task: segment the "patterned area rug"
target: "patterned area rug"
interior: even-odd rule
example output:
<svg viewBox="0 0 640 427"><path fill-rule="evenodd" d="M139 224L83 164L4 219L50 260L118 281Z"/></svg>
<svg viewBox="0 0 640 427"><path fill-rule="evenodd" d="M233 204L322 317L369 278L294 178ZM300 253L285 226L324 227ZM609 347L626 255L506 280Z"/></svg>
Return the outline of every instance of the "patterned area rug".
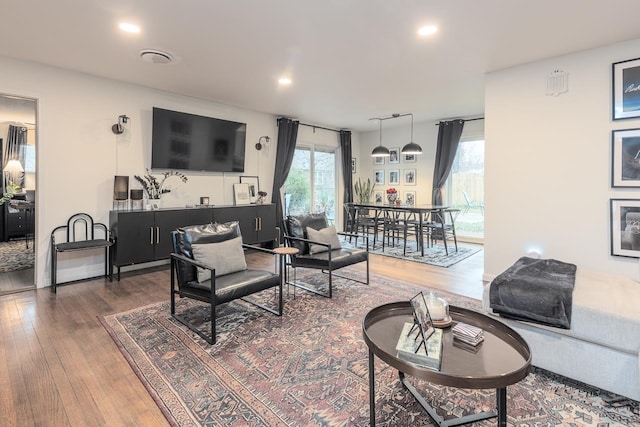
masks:
<svg viewBox="0 0 640 427"><path fill-rule="evenodd" d="M33 268L35 256L32 247L33 242L31 242L29 250L27 249L24 240L13 240L15 241L3 242L0 243L0 272L7 272Z"/></svg>
<svg viewBox="0 0 640 427"><path fill-rule="evenodd" d="M461 261L483 249L476 247L465 246L459 243L457 252L453 242L448 243L448 247L449 253L446 252L443 243L438 243L429 247L425 247L424 256L421 255L421 251L417 250L417 243L409 239L407 243L406 255L404 255L404 244L402 239L397 240L394 246L388 246L385 242L385 247L383 252L381 242L377 239L375 248L373 248L373 235L369 235L369 249L370 253L418 262L446 268L451 266ZM367 245L363 239L358 239L357 247L363 248ZM354 239L350 244L348 240L341 244L352 247L356 247Z"/></svg>
<svg viewBox="0 0 640 427"><path fill-rule="evenodd" d="M387 302L406 300L420 290L413 286L373 275L369 286L341 279L334 280L334 298L327 299L298 290L287 297L284 316L278 317L243 302L232 302L220 308L218 319L218 343L212 347L169 316L169 302L160 303L105 317L104 325L171 424L178 426L214 425L218 426L369 426L368 350L362 338L361 323L366 313L374 307ZM527 426L640 426L640 417L627 407L612 407L603 401L609 394L544 371L535 370L526 379L508 388L508 425ZM382 426L433 425L411 395L399 384L397 372L376 357L376 424ZM495 407L495 391L460 389L413 381L424 396L447 419ZM206 321L207 306L182 299L177 309L201 324ZM479 301L443 292L437 292L452 304L470 308L479 308ZM321 286L327 281L326 275L312 272L303 279ZM493 419L473 425L495 426ZM262 298L273 299L273 292L267 292Z"/></svg>

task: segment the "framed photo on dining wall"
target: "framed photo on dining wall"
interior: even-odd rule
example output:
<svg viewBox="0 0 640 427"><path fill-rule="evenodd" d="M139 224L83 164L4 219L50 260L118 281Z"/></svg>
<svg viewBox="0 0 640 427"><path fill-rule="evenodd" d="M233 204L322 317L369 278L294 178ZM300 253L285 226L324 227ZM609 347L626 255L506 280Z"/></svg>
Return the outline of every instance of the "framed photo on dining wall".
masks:
<svg viewBox="0 0 640 427"><path fill-rule="evenodd" d="M403 163L415 163L416 161L416 154L403 154Z"/></svg>
<svg viewBox="0 0 640 427"><path fill-rule="evenodd" d="M416 169L405 169L404 172L404 185L416 185Z"/></svg>
<svg viewBox="0 0 640 427"><path fill-rule="evenodd" d="M384 197L384 192L380 190L376 190L375 192L374 190L374 201L376 204L380 204L383 203Z"/></svg>
<svg viewBox="0 0 640 427"><path fill-rule="evenodd" d="M414 191L405 191L404 194L403 201L406 205L410 206L414 206L416 203L416 192Z"/></svg>
<svg viewBox="0 0 640 427"><path fill-rule="evenodd" d="M385 171L381 169L374 171L374 183L378 185L384 185L385 183Z"/></svg>
<svg viewBox="0 0 640 427"><path fill-rule="evenodd" d="M611 255L640 258L640 199L610 199L611 219Z"/></svg>
<svg viewBox="0 0 640 427"><path fill-rule="evenodd" d="M612 63L613 85L613 120L616 120L640 117L640 58L639 58Z"/></svg>
<svg viewBox="0 0 640 427"><path fill-rule="evenodd" d="M399 185L400 181L400 171L397 169L392 169L394 170L389 170L389 185Z"/></svg>
<svg viewBox="0 0 640 427"><path fill-rule="evenodd" d="M400 149L398 148L389 148L390 155L389 158L389 164L396 164L400 163Z"/></svg>
<svg viewBox="0 0 640 427"><path fill-rule="evenodd" d="M374 166L375 165L384 165L385 163L385 157L373 157Z"/></svg>
<svg viewBox="0 0 640 427"><path fill-rule="evenodd" d="M612 179L611 183L612 187L636 187L640 187L640 129L629 129L625 130L612 130Z"/></svg>

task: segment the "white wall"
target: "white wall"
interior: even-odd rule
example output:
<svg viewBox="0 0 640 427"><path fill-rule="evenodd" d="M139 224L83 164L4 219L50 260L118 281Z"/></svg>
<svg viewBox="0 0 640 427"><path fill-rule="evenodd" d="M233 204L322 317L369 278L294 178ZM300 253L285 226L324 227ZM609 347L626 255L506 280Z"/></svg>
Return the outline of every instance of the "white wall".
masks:
<svg viewBox="0 0 640 427"><path fill-rule="evenodd" d="M150 163L151 113L154 106L207 116L247 123L247 140L245 170L244 175L256 175L260 177L260 187L271 193L277 134L276 117L237 108L54 68L0 57L1 80L0 93L23 96L38 99L38 162L36 283L38 287L49 286L49 239L52 228L64 223L69 216L77 212L89 213L98 221L107 223L112 203L113 175L126 175L143 174ZM212 204L233 204L232 183L238 182L239 173L186 173L190 180L185 185L176 179L168 182L172 191L165 200L165 205L176 206L198 203L200 196L209 196ZM59 261L58 280L62 282L102 274L102 259L99 251L94 258L67 255ZM130 117L129 132L119 136L112 134L111 127L122 113ZM258 152L253 146L263 134L271 137L271 147Z"/></svg>
<svg viewBox="0 0 640 427"><path fill-rule="evenodd" d="M627 42L537 62L489 74L486 79L485 248L485 279L491 279L533 248L539 248L544 258L554 258L576 264L580 267L638 278L638 260L610 256L610 239L609 198L640 198L638 189L611 189L611 130L640 127L640 120L613 121L611 117L612 103L612 63L638 57L640 40ZM556 69L569 72L569 92L558 96L545 96L546 77Z"/></svg>

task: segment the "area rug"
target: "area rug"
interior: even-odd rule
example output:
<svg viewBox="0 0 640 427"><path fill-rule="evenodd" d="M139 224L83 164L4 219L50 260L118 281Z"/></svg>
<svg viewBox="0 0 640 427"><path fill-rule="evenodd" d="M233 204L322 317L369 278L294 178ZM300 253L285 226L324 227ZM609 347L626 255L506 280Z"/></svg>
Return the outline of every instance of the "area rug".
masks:
<svg viewBox="0 0 640 427"><path fill-rule="evenodd" d="M5 272L21 270L33 268L35 256L31 246L28 250L24 240L13 240L15 241L3 242L0 243L0 272Z"/></svg>
<svg viewBox="0 0 640 427"><path fill-rule="evenodd" d="M369 235L369 252L375 254L417 262L447 268L473 255L482 250L482 249L475 246L468 246L458 243L458 249L456 252L454 242L448 243L448 255L442 243L437 243L432 246L425 247L424 254L417 248L417 242L410 239L407 243L406 256L404 249L404 240L398 239L392 247L386 244L383 252L382 245L378 238L375 248L373 246L373 235ZM361 238L357 242L357 248L365 248L367 242ZM348 247L356 247L356 243L354 238L351 242L348 239L343 242Z"/></svg>
<svg viewBox="0 0 640 427"><path fill-rule="evenodd" d="M278 317L243 302L225 304L218 312L218 343L211 346L170 317L168 301L104 317L103 323L172 426L369 426L368 350L362 338L362 320L369 310L383 303L408 299L423 288L373 275L369 286L335 278L333 299L327 299L299 290L286 298L284 316ZM568 426L640 426L640 417L627 407L612 407L603 402L608 393L535 369L526 379L508 388L508 425L523 426L563 425ZM376 357L376 424L382 426L434 425L409 393L399 384L397 372ZM452 388L413 381L426 399L447 419L495 407L495 391ZM181 299L177 307L196 323L206 324L207 305ZM454 305L478 309L481 302L439 291L438 294ZM311 273L303 279L319 286L328 280L322 273ZM494 419L474 424L481 426L495 426ZM272 290L262 298L274 298ZM360 274L352 269L348 274Z"/></svg>

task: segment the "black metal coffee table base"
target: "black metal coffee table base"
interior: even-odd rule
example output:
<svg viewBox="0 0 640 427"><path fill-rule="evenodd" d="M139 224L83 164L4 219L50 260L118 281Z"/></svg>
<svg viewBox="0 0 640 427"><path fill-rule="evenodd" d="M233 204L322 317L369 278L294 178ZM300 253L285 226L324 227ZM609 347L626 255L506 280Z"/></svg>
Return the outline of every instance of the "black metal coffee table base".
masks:
<svg viewBox="0 0 640 427"><path fill-rule="evenodd" d="M498 417L498 426L506 426L506 388L500 388L496 389L497 411L488 411L480 413L472 414L457 418L446 420L438 414L435 410L416 389L412 384L407 381L404 373L399 372L399 377L401 382L414 397L416 400L436 423L441 427L446 427L462 425L483 420Z"/></svg>

